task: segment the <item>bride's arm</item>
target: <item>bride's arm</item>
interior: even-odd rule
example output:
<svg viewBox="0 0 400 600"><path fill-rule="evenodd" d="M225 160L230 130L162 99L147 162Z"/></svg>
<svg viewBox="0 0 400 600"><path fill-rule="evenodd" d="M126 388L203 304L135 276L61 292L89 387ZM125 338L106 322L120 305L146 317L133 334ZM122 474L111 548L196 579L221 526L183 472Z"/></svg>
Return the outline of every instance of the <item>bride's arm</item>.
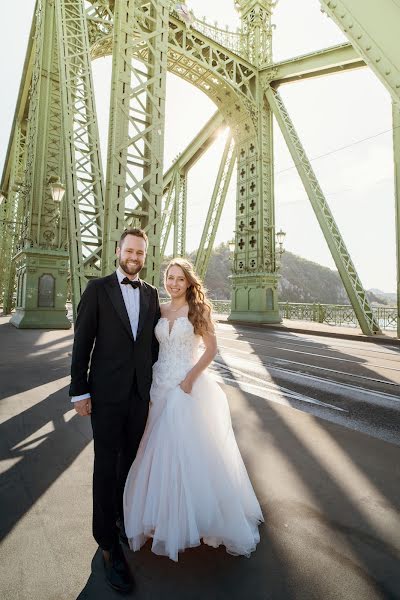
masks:
<svg viewBox="0 0 400 600"><path fill-rule="evenodd" d="M208 366L214 358L217 352L217 342L215 333L208 333L203 336L203 342L205 346L205 350L204 352L198 361L189 372L180 384L181 389L188 394L192 391L193 384L197 378Z"/></svg>

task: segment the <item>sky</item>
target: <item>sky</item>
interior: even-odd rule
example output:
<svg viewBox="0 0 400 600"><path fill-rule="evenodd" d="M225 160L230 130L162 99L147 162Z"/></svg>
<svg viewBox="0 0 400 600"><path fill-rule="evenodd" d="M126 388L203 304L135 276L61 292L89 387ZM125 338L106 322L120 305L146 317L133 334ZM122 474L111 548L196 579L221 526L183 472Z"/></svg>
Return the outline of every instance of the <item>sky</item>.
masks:
<svg viewBox="0 0 400 600"><path fill-rule="evenodd" d="M394 292L396 288L395 218L394 207L394 173L392 153L391 103L389 94L370 69L366 68L280 86L280 92L318 178L362 282L366 288L378 288L386 292ZM289 251L331 268L335 266L310 204L278 126L274 122L276 228L286 231L285 248ZM346 38L332 21L321 12L319 0L279 0L274 12L273 58L278 61L344 42ZM0 43L2 93L0 97L0 170L4 162L35 1L20 0L5 5L4 22L12 23L12 27L3 28ZM166 122L164 162L166 170L176 155L185 148L217 108L201 91L173 75L167 74ZM188 200L187 247L189 251L198 247L202 229L198 224L204 222L224 145L222 135L188 174ZM107 57L94 61L93 69L103 160L106 156L111 59ZM240 22L232 0L187 0L197 17L206 16L208 22L235 29ZM215 243L231 239L234 228L235 206L235 175L232 180Z"/></svg>

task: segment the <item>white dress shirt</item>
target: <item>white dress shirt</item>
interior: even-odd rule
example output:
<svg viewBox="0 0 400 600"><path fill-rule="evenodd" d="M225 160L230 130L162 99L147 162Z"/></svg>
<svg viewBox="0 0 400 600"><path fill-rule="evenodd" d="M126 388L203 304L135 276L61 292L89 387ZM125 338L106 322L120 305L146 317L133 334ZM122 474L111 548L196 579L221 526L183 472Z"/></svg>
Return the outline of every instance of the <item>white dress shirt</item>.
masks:
<svg viewBox="0 0 400 600"><path fill-rule="evenodd" d="M139 319L140 305L140 292L139 288L134 288L130 285L121 283L126 276L118 267L116 273L129 319L134 339L136 340ZM72 397L70 402L74 402L86 399L90 397L90 393L86 393L81 395ZM133 281L139 279L137 274L133 279Z"/></svg>

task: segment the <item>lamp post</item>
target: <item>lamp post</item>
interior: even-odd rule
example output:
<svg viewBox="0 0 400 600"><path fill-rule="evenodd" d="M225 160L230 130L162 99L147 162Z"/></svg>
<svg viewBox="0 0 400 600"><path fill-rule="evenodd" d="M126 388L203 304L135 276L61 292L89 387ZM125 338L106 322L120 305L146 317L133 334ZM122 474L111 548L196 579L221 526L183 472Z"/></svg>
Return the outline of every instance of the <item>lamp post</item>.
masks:
<svg viewBox="0 0 400 600"><path fill-rule="evenodd" d="M281 258L285 250L283 246L284 240L286 236L286 234L281 228L279 231L275 233L275 237L277 242L276 249L277 260L276 261L276 267L277 271L280 267L281 263Z"/></svg>
<svg viewBox="0 0 400 600"><path fill-rule="evenodd" d="M49 178L49 187L51 192L52 198L55 203L61 203L65 193L66 189L64 185L58 176L56 177L54 176Z"/></svg>

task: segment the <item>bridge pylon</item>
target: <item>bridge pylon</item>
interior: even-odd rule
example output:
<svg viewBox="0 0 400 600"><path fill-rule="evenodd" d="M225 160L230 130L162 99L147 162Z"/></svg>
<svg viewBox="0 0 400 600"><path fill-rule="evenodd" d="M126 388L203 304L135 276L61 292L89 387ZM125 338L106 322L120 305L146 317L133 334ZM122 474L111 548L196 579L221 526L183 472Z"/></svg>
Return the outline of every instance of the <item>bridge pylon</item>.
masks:
<svg viewBox="0 0 400 600"><path fill-rule="evenodd" d="M189 169L212 142L221 123L230 130L206 219L196 261L204 277L235 160L237 179L232 283L231 320L275 323L280 321L277 290L279 277L275 245L275 212L273 166L273 113L277 119L295 160L316 215L364 333L379 332L368 299L346 247L277 90L280 84L369 65L393 96L395 128L399 122L400 79L399 39L395 25L400 9L393 0L381 0L390 21L387 28L381 8L361 0L320 0L323 9L347 35L350 42L276 64L272 57L272 0L234 0L243 24L239 32L229 32L190 16L174 0L37 0L32 28L1 186L0 228L4 238L0 259L0 288L5 312L10 311L16 282L16 310L11 322L18 327L70 327L64 311L69 288L75 311L88 279L109 273L115 268L115 247L124 228L138 225L146 230L150 242L144 278L158 286L160 266L170 231L174 231L174 253L186 254L186 217L190 208ZM169 171L163 175L166 79L168 70L206 93L218 110ZM112 75L107 166L104 181L90 61L112 54ZM398 165L400 144L397 128L393 136L396 171L397 241L400 248ZM57 178L66 185L64 200L56 204L48 184Z"/></svg>

